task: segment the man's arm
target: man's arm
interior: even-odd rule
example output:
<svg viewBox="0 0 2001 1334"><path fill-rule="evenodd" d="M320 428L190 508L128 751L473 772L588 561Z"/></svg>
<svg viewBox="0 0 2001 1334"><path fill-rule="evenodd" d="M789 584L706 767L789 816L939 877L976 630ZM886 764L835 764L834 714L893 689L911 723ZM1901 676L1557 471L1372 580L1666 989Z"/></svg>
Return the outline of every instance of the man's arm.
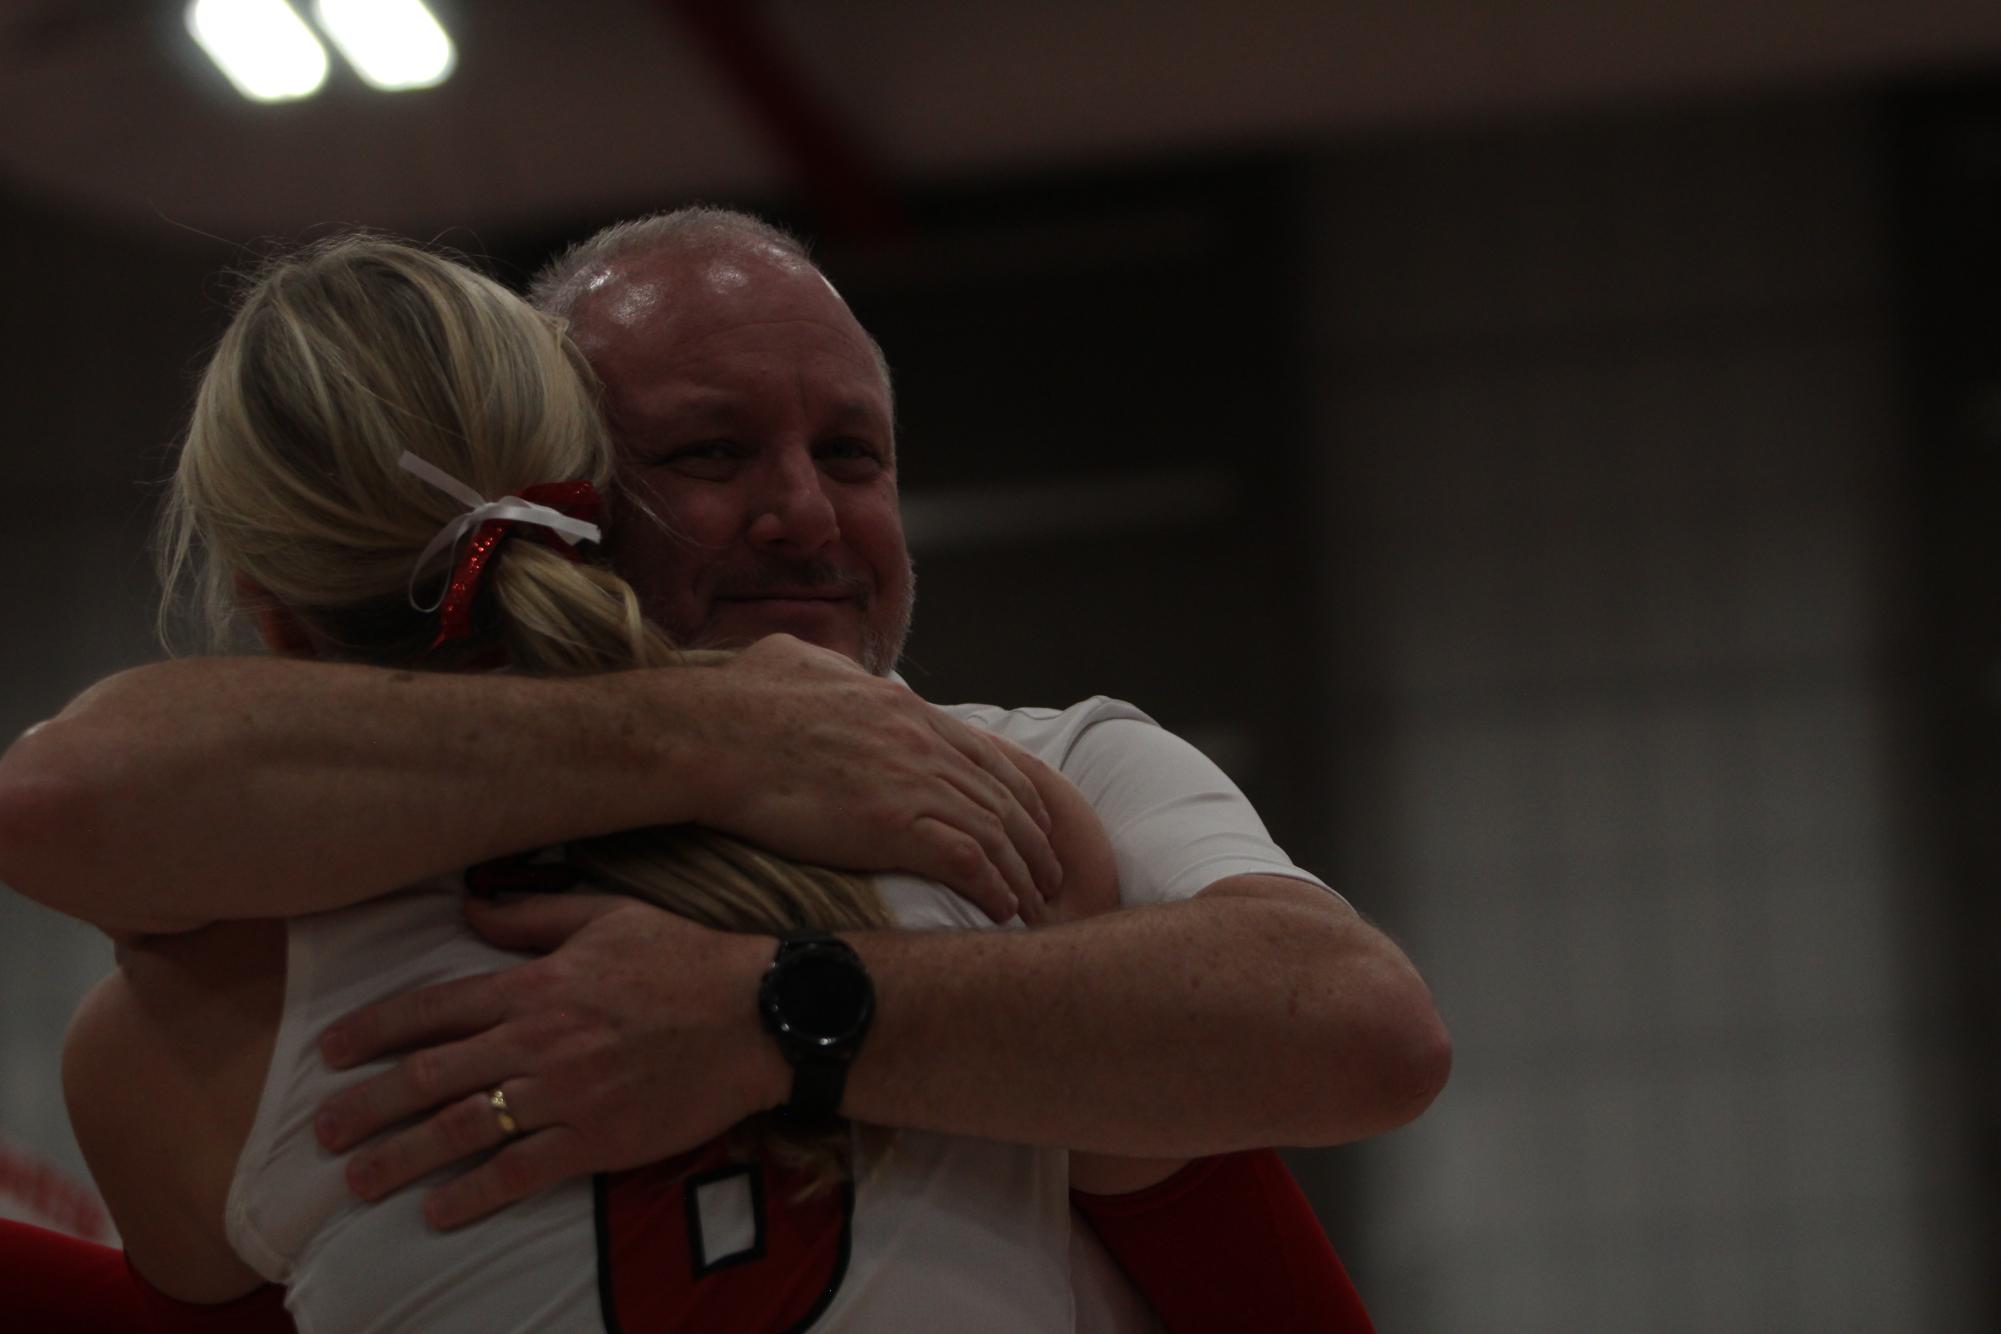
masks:
<svg viewBox="0 0 2001 1334"><path fill-rule="evenodd" d="M570 680L407 672L266 658L170 662L126 672L100 684L0 755L0 881L61 911L118 932L180 931L216 920L290 915L353 903L415 881L524 848L645 825L695 821L720 827L794 856L859 869L904 869L949 883L998 919L1061 878L1045 837L1042 801L1012 761L980 734L837 656L784 637L771 637L722 666L627 672Z"/></svg>
<svg viewBox="0 0 2001 1334"><path fill-rule="evenodd" d="M868 1042L851 1071L844 1113L860 1120L1117 1154L1181 1158L1274 1145L1325 1146L1366 1138L1414 1120L1442 1088L1450 1067L1450 1043L1420 976L1398 949L1336 897L1305 883L1272 876L1244 876L1223 881L1184 903L1134 909L1085 923L1028 933L871 934L853 939L878 983L878 1014Z"/></svg>
<svg viewBox="0 0 2001 1334"><path fill-rule="evenodd" d="M1398 949L1325 890L1275 877L1237 877L1182 903L1146 907L1036 932L871 932L848 935L876 979L878 1018L849 1076L843 1113L877 1123L1136 1156L1179 1159L1262 1145L1331 1145L1383 1132L1417 1116L1445 1083L1451 1046L1422 981ZM483 1165L433 1192L426 1213L439 1226L457 1226L566 1178L667 1158L790 1096L790 1071L756 1021L755 990L774 941L711 931L647 905L602 896L543 896L506 906L468 905L481 934L509 949L556 951L500 973L462 979L375 1005L335 1026L328 1057L343 1067L398 1050L429 1049L328 1100L321 1142L339 1151L432 1107L444 1110L355 1154L349 1182L371 1200L500 1141L482 1092L503 1083L525 1134Z"/></svg>

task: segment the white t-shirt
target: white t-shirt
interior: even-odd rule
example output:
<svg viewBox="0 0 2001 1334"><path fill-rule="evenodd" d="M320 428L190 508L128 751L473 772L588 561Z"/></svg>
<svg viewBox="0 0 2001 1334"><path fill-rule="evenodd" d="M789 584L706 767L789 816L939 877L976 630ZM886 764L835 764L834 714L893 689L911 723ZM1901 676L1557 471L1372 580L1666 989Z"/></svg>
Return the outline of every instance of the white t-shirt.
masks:
<svg viewBox="0 0 2001 1334"><path fill-rule="evenodd" d="M1115 854L1122 903L1128 907L1187 899L1225 878L1248 874L1267 874L1299 879L1327 888L1319 878L1296 866L1276 844L1242 791L1211 760L1129 703L1098 695L1063 710L1036 708L1003 709L986 705L948 706L945 712L1009 739L1063 773L1078 788L1102 820Z"/></svg>

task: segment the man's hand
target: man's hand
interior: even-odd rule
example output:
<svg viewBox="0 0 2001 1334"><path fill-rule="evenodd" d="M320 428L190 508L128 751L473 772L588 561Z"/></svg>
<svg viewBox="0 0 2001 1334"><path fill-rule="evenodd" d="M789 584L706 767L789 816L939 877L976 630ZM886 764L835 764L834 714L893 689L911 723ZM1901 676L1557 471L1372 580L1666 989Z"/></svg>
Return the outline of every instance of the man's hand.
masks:
<svg viewBox="0 0 2001 1334"><path fill-rule="evenodd" d="M468 916L482 935L508 949L555 952L491 974L456 980L396 997L346 1016L322 1037L322 1053L335 1069L406 1052L399 1064L328 1099L315 1122L319 1140L330 1151L344 1151L411 1117L424 1118L355 1152L346 1169L350 1189L365 1200L379 1199L435 1170L505 1145L493 1158L429 1193L426 1218L440 1229L462 1225L566 1179L658 1161L702 1144L745 1117L783 1101L790 1087L789 1068L756 1019L756 986L774 946L767 937L716 932L632 899L600 895L540 896L501 906L468 900ZM488 1096L499 1088L520 1131L510 1144Z"/></svg>
<svg viewBox="0 0 2001 1334"><path fill-rule="evenodd" d="M719 671L732 688L718 692L711 736L716 771L693 818L793 857L860 870L900 869L942 882L1001 923L1019 911L1032 923L1061 883L1063 871L1050 845L1048 809L1023 767L1032 761L921 700L905 687L865 673L843 656L779 634L752 645Z"/></svg>

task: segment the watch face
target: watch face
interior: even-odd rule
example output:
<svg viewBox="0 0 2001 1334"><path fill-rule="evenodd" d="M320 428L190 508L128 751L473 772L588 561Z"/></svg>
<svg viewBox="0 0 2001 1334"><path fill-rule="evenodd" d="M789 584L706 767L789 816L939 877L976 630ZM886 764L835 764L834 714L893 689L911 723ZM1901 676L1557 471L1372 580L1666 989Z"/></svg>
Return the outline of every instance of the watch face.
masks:
<svg viewBox="0 0 2001 1334"><path fill-rule="evenodd" d="M774 1006L786 1031L808 1041L831 1046L855 1036L867 1020L871 999L866 974L852 961L840 956L808 953L789 960L774 981Z"/></svg>

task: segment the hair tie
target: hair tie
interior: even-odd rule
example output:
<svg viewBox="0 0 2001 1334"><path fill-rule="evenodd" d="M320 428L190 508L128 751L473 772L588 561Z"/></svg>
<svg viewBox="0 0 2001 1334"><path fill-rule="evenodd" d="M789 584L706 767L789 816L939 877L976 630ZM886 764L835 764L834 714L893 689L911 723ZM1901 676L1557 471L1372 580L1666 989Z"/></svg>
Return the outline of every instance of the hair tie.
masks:
<svg viewBox="0 0 2001 1334"><path fill-rule="evenodd" d="M408 592L411 608L427 614L436 611L440 617L439 633L425 653L471 633L471 609L482 577L497 546L517 525L527 525L526 534L574 561L580 559L574 548L577 542L600 542L603 500L589 480L531 485L514 494L490 501L451 475L406 450L398 459L399 467L469 507L445 525L424 549L413 566ZM455 548L470 529L472 536L454 562L443 591L427 606L417 601L416 584L419 576L441 549Z"/></svg>

